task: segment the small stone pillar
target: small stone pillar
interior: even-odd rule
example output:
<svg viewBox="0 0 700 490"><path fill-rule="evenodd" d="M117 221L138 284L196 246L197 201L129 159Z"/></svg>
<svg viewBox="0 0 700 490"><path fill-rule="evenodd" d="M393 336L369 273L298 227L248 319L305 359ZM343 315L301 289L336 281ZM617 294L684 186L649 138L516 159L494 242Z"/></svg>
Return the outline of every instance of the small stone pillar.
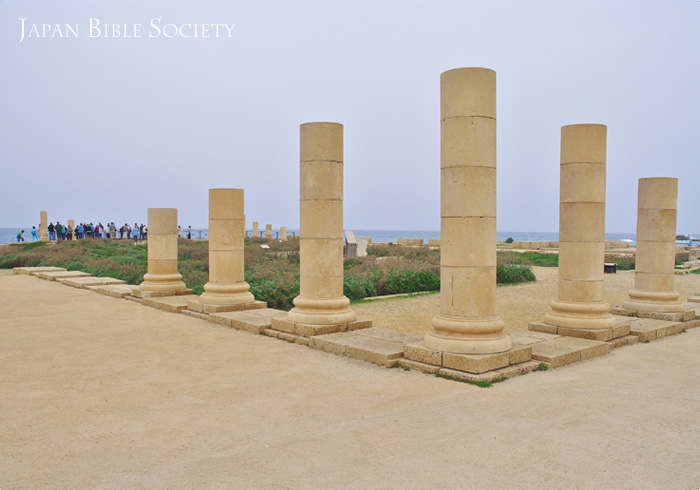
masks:
<svg viewBox="0 0 700 490"><path fill-rule="evenodd" d="M265 238L270 239L273 237L272 234L272 225L270 224L266 224Z"/></svg>
<svg viewBox="0 0 700 490"><path fill-rule="evenodd" d="M679 301L679 294L674 289L675 268L678 179L674 178L639 178L636 259L634 289L629 292L630 299L623 303L623 308L636 311L671 313L684 311L684 304Z"/></svg>
<svg viewBox="0 0 700 490"><path fill-rule="evenodd" d="M73 220L68 220L68 227L70 227L73 231L75 228L75 221Z"/></svg>
<svg viewBox="0 0 700 490"><path fill-rule="evenodd" d="M186 289L185 283L181 280L182 276L178 272L178 238L177 209L173 208L148 208L148 272L144 276L144 282L138 287L141 291L177 293Z"/></svg>
<svg viewBox="0 0 700 490"><path fill-rule="evenodd" d="M425 335L425 346L434 350L466 354L490 354L508 351L512 345L511 339L503 331L504 323L496 314L496 106L496 72L481 68L463 68L444 72L441 76L441 277L440 312L432 321L433 330Z"/></svg>
<svg viewBox="0 0 700 490"><path fill-rule="evenodd" d="M302 124L300 130L301 142L300 185L300 294L293 301L295 306L288 314L288 321L297 324L320 325L338 325L353 322L357 316L349 306L350 301L343 293L343 128L341 124L320 122Z"/></svg>
<svg viewBox="0 0 700 490"><path fill-rule="evenodd" d="M254 238L258 238L259 236L259 223L256 221L254 221L252 227L252 237Z"/></svg>
<svg viewBox="0 0 700 490"><path fill-rule="evenodd" d="M49 242L48 227L48 216L47 211L40 211L40 241Z"/></svg>
<svg viewBox="0 0 700 490"><path fill-rule="evenodd" d="M611 328L616 324L610 312L610 305L604 301L603 288L605 245L606 152L606 126L598 124L581 124L561 127L560 203L558 298L550 303L551 311L543 317L545 323L552 326L589 330Z"/></svg>
<svg viewBox="0 0 700 490"><path fill-rule="evenodd" d="M204 286L205 291L199 298L201 303L205 305L236 305L254 302L254 297L249 291L249 286L244 279L244 240L245 232L244 189L209 189L209 280Z"/></svg>
<svg viewBox="0 0 700 490"><path fill-rule="evenodd" d="M287 227L281 227L280 230L280 240L283 241L287 241Z"/></svg>

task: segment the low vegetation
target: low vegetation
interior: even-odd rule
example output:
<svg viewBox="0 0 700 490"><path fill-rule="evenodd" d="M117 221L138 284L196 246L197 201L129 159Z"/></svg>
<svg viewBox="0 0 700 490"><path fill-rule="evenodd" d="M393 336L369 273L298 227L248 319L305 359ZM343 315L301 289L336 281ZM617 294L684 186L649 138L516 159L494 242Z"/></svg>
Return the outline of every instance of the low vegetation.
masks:
<svg viewBox="0 0 700 490"><path fill-rule="evenodd" d="M406 247L395 245L370 245L367 257L344 259L344 294L353 301L368 297L413 292L440 291L440 251L435 249ZM0 251L0 269L27 266L57 266L72 270L80 270L95 276L119 278L130 284L139 284L147 270L147 246L126 240L87 239L48 245L40 241L29 244L19 251ZM299 241L295 238L282 242L255 238L245 241L245 279L256 299L267 302L272 308L289 309L293 306L292 300L299 294ZM208 242L180 239L178 249L178 269L188 287L200 295L209 276ZM507 252L498 255L497 280L499 284L511 284L535 280L535 275L529 267L530 263L541 263L536 257L542 254L523 254L534 256L528 261L515 262ZM263 243L269 244L269 249L260 248Z"/></svg>

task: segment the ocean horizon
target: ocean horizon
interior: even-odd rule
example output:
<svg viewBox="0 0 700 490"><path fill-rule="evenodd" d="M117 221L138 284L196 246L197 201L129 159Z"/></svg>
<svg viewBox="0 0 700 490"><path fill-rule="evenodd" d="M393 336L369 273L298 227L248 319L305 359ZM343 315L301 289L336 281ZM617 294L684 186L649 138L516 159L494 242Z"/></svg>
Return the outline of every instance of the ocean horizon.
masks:
<svg viewBox="0 0 700 490"><path fill-rule="evenodd" d="M422 239L426 242L431 239L440 239L440 230L376 230L354 229L355 237L369 237L374 242L396 242L398 238ZM509 238L518 241L558 241L559 237L558 232L498 231L497 236L497 241L504 241ZM0 245L16 241L16 235L22 228L0 228ZM605 233L606 240L626 240L636 244L636 233ZM203 228L192 229L192 238L199 239L208 239L208 230ZM31 228L25 228L25 242L31 242ZM299 229L288 229L288 235L299 236ZM278 237L279 229L273 229L273 236ZM251 235L252 230L248 229L246 234ZM691 236L699 236L691 232Z"/></svg>

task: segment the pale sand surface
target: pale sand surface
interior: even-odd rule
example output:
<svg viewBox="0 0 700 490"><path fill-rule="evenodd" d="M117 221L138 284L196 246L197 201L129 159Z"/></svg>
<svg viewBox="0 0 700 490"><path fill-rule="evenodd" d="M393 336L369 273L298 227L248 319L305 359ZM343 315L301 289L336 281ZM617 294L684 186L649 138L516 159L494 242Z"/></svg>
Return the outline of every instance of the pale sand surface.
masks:
<svg viewBox="0 0 700 490"><path fill-rule="evenodd" d="M498 287L496 305L498 315L505 322L505 332L527 329L528 323L535 321L541 321L549 309L549 303L557 297L558 268L532 267L537 278L537 282L520 285ZM373 319L376 327L393 329L424 336L431 328L431 320L439 311L439 294L409 297L399 300L369 302L352 304L359 317ZM634 271L620 271L615 274L605 274L604 279L605 300L609 302L612 307L620 305L629 297L627 293L634 285ZM700 274L675 275L675 286L682 298L700 294Z"/></svg>
<svg viewBox="0 0 700 490"><path fill-rule="evenodd" d="M387 369L270 338L232 330L187 316L167 313L130 302L29 277L0 275L0 489L155 489L188 488L240 489L374 488L585 489L697 489L700 484L700 329L644 344L617 349L607 356L550 371L528 374L485 389L398 369Z"/></svg>

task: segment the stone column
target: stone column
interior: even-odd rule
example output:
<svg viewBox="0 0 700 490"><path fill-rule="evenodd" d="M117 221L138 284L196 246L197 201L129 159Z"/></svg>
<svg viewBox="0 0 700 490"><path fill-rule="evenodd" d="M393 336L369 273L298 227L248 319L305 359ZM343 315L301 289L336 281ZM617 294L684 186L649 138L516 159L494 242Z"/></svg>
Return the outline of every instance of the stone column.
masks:
<svg viewBox="0 0 700 490"><path fill-rule="evenodd" d="M49 242L48 227L48 216L47 211L40 211L40 241Z"/></svg>
<svg viewBox="0 0 700 490"><path fill-rule="evenodd" d="M425 346L431 349L464 354L489 354L507 351L512 347L511 339L503 332L504 324L496 313L496 72L481 68L464 68L444 72L441 76L441 279L440 312L432 321L433 330L425 336Z"/></svg>
<svg viewBox="0 0 700 490"><path fill-rule="evenodd" d="M258 238L259 236L259 223L256 221L254 221L252 227L252 237L254 238Z"/></svg>
<svg viewBox="0 0 700 490"><path fill-rule="evenodd" d="M205 292L199 297L201 304L212 305L236 305L254 302L254 297L249 291L249 286L244 279L244 242L245 232L244 189L209 189L209 280L204 286Z"/></svg>
<svg viewBox="0 0 700 490"><path fill-rule="evenodd" d="M142 291L170 292L175 293L186 288L181 276L178 272L178 239L177 208L148 208L148 272L144 276L144 282L138 287Z"/></svg>
<svg viewBox="0 0 700 490"><path fill-rule="evenodd" d="M300 294L293 300L295 307L288 313L288 320L293 323L316 325L335 325L353 322L356 316L343 292L343 125L335 123L306 123L300 127L301 142L300 217Z"/></svg>
<svg viewBox="0 0 700 490"><path fill-rule="evenodd" d="M544 318L545 323L553 326L582 329L593 329L612 328L616 323L610 312L610 305L604 301L603 288L605 245L606 152L606 126L597 124L581 124L561 127L560 203L558 297L550 304L551 310Z"/></svg>
<svg viewBox="0 0 700 490"><path fill-rule="evenodd" d="M638 311L673 313L684 311L684 304L679 301L679 294L674 289L676 241L676 230L678 179L674 178L639 178L636 259L634 289L629 292L630 299L623 304L623 308Z"/></svg>
<svg viewBox="0 0 700 490"><path fill-rule="evenodd" d="M287 239L287 227L281 227L280 230L280 240L282 241L286 241Z"/></svg>
<svg viewBox="0 0 700 490"><path fill-rule="evenodd" d="M265 238L270 239L273 237L272 234L272 225L270 224L266 224Z"/></svg>

